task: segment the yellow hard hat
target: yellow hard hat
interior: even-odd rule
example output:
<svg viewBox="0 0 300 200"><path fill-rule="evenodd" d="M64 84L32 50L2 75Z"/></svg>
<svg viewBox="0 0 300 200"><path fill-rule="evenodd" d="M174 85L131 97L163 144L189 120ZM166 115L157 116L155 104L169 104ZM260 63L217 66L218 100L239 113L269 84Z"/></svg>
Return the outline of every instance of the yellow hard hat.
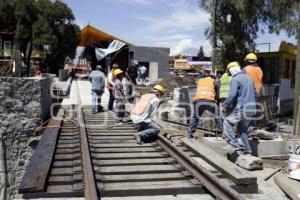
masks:
<svg viewBox="0 0 300 200"><path fill-rule="evenodd" d="M161 85L157 84L159 85L155 85L153 88L161 92L162 93L166 92L165 91L165 88Z"/></svg>
<svg viewBox="0 0 300 200"><path fill-rule="evenodd" d="M124 72L120 69L115 69L113 73L115 77L116 76L120 74Z"/></svg>
<svg viewBox="0 0 300 200"><path fill-rule="evenodd" d="M226 72L227 71L231 68L237 66L239 66L240 68L240 66L238 62L234 61L235 62L230 62L227 66Z"/></svg>
<svg viewBox="0 0 300 200"><path fill-rule="evenodd" d="M251 61L249 60L253 61L257 61L257 57L254 53L251 53L247 54L247 55L244 60L245 61Z"/></svg>

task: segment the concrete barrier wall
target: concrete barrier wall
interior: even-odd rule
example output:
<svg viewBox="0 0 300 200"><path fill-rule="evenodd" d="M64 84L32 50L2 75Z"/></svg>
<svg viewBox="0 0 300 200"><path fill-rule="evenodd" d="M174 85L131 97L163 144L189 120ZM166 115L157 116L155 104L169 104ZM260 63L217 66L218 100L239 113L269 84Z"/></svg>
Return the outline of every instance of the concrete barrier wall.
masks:
<svg viewBox="0 0 300 200"><path fill-rule="evenodd" d="M6 180L6 184L8 187L5 192L10 199L14 199L18 186L24 172L26 166L33 152L38 139L35 135L35 130L49 115L50 110L49 109L52 102L52 99L50 95L50 87L51 79L26 79L18 78L0 77L0 136L3 148L0 151L4 155L4 159L0 166L2 166L0 170L6 170L6 178L2 176L0 183L0 187Z"/></svg>

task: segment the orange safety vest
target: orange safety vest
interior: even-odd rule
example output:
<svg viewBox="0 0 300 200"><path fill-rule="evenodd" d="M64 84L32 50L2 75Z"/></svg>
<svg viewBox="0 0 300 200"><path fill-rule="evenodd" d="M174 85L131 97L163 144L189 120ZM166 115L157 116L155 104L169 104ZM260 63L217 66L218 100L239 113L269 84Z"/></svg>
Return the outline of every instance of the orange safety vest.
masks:
<svg viewBox="0 0 300 200"><path fill-rule="evenodd" d="M210 77L205 77L207 78L200 79L198 83L196 93L194 97L194 100L206 100L215 101L216 93L214 83L215 80L214 79Z"/></svg>
<svg viewBox="0 0 300 200"><path fill-rule="evenodd" d="M256 87L256 92L257 96L261 96L262 95L263 79L262 81L263 77L263 73L260 67L258 66L249 65L245 67L245 72L250 76L254 83L255 89Z"/></svg>
<svg viewBox="0 0 300 200"><path fill-rule="evenodd" d="M156 98L158 97L154 94L148 93L149 94L142 95L140 99L136 104L132 110L131 113L137 115L142 115L146 108L149 104L152 99Z"/></svg>

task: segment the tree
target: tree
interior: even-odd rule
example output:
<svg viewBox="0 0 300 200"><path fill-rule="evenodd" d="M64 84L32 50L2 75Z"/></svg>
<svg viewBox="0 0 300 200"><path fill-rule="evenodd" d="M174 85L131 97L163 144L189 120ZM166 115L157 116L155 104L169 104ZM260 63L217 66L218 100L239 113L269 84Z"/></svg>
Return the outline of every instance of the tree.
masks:
<svg viewBox="0 0 300 200"><path fill-rule="evenodd" d="M47 45L51 47L47 60L52 60L48 64L51 72L57 73L58 69L63 67L65 56L74 57L77 45L79 41L79 35L80 29L74 22L75 18L70 8L64 3L58 0L54 1L46 0L0 0L0 30L7 29L14 30L16 34L15 36L17 44L17 48L21 51L24 56L23 61L28 67L27 72L29 75L30 60L33 48L39 50L43 50L44 46Z"/></svg>
<svg viewBox="0 0 300 200"><path fill-rule="evenodd" d="M294 7L294 0L278 1L254 0L250 1L246 0L199 0L199 4L200 8L210 13L211 15L211 25L215 24L215 30L212 25L206 29L205 33L212 43L214 42L213 38L214 34L213 29L215 31L217 55L219 55L219 63L217 64L225 67L228 62L235 60L241 61L245 54L246 54L250 51L254 51L254 41L257 37L257 34L260 30L262 33L266 29L272 32L279 33L280 30L284 29L291 35L296 32L295 19L296 13Z"/></svg>
<svg viewBox="0 0 300 200"><path fill-rule="evenodd" d="M201 45L198 52L197 56L199 59L204 58L205 54L204 56L203 46Z"/></svg>

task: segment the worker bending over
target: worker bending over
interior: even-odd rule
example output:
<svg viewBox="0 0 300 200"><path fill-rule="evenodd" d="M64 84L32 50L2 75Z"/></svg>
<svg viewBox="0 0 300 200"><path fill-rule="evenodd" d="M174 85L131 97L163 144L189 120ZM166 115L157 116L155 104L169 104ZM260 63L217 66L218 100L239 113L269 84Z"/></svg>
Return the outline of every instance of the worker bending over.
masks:
<svg viewBox="0 0 300 200"><path fill-rule="evenodd" d="M263 95L263 73L261 69L257 64L257 57L254 53L250 53L245 57L244 61L246 62L246 65L244 69L243 70L250 76L254 83L256 91L256 96L259 97Z"/></svg>
<svg viewBox="0 0 300 200"><path fill-rule="evenodd" d="M251 154L252 152L249 144L248 137L248 130L251 120L251 118L256 112L255 88L252 79L245 73L241 69L240 64L236 62L232 62L228 64L227 68L232 76L231 86L228 98L224 101L223 106L223 112L227 114L224 120L224 132L227 139L228 145L223 148L230 151L240 150L247 154ZM236 125L237 137L235 137L234 130Z"/></svg>
<svg viewBox="0 0 300 200"><path fill-rule="evenodd" d="M222 121L217 103L218 101L219 83L218 81L214 79L212 74L206 73L205 75L206 77L199 80L197 87L196 93L194 97L193 108L193 115L191 120L190 121L187 132L188 132L188 138L193 138L193 134L194 134L198 124L199 120L203 113L207 110L214 114L216 124L218 129L217 132L222 133L223 128Z"/></svg>
<svg viewBox="0 0 300 200"><path fill-rule="evenodd" d="M156 124L152 122L152 118L158 107L160 102L160 97L164 94L165 88L161 85L155 85L152 91L152 93L148 93L142 96L141 97L134 107L131 112L130 117L133 122L133 123L138 124L139 130L138 128L138 132L136 135L136 139L138 144L141 144L143 142L151 142L155 140L160 130L160 128Z"/></svg>

